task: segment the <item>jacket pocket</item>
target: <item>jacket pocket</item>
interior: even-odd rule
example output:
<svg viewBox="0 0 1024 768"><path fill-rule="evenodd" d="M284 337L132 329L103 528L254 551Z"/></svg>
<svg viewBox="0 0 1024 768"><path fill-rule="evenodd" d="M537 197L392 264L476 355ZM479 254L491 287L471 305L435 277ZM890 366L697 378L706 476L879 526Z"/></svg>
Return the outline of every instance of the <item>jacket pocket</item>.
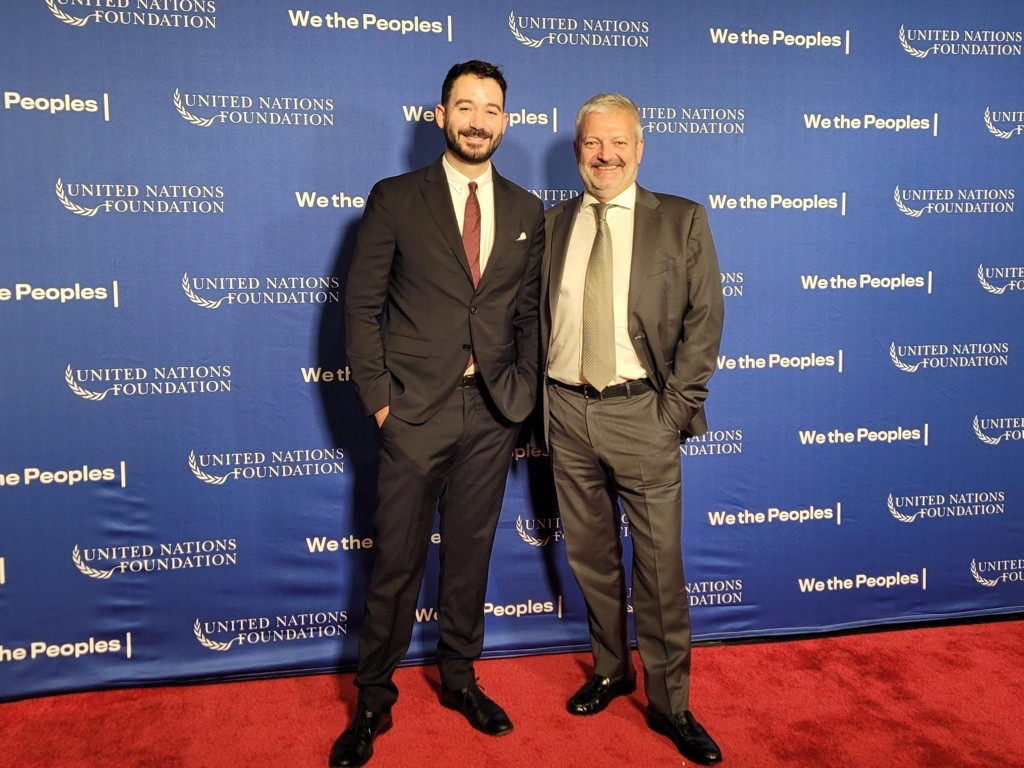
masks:
<svg viewBox="0 0 1024 768"><path fill-rule="evenodd" d="M404 354L417 357L426 358L431 357L432 342L428 340L394 334L388 334L384 341L384 348L386 352Z"/></svg>

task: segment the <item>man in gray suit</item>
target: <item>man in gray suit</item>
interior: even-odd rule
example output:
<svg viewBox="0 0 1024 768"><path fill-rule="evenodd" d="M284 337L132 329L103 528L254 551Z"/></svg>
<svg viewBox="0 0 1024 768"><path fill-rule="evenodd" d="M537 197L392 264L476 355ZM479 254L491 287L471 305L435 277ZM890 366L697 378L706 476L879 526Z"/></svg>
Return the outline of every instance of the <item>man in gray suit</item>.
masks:
<svg viewBox="0 0 1024 768"><path fill-rule="evenodd" d="M543 206L537 198L498 175L489 161L507 126L504 77L498 68L480 60L452 66L444 82L435 115L447 143L443 155L432 166L378 182L370 193L357 236L345 290L346 351L360 405L380 427L378 498L374 516L374 556L360 638L355 683L359 690L356 713L330 752L331 766L359 766L370 760L374 738L391 726L390 710L398 694L391 675L408 648L435 512L440 514L440 573L437 615L440 636L437 653L444 705L461 712L475 729L497 736L513 730L508 715L477 686L473 664L482 651L488 565L518 427L533 410L537 394L539 273L543 242Z"/></svg>
<svg viewBox="0 0 1024 768"><path fill-rule="evenodd" d="M633 544L632 606L648 704L647 721L652 729L669 737L685 758L706 766L720 761L722 752L689 710L690 623L681 552L681 512L680 439L707 432L703 406L722 334L723 304L719 268L704 206L680 197L653 193L635 184L644 146L639 112L631 100L617 94L600 94L587 101L577 113L574 147L585 194L548 210L545 264L542 271L541 332L545 384L545 426L569 562L586 602L595 674L566 703L569 713L587 716L603 710L614 697L630 693L637 687L628 638L626 580L621 558L619 503L627 516Z"/></svg>

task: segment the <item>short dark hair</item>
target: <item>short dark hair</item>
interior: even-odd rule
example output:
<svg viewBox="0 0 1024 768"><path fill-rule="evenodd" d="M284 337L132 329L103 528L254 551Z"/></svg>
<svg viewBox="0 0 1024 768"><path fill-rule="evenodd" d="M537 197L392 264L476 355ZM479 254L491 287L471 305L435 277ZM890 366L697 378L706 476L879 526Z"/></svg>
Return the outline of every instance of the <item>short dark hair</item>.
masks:
<svg viewBox="0 0 1024 768"><path fill-rule="evenodd" d="M463 63L453 65L448 72L442 86L441 95L441 105L446 106L455 80L464 75L470 75L482 78L494 79L501 88L503 103L506 93L507 85L499 66L478 60L471 60Z"/></svg>

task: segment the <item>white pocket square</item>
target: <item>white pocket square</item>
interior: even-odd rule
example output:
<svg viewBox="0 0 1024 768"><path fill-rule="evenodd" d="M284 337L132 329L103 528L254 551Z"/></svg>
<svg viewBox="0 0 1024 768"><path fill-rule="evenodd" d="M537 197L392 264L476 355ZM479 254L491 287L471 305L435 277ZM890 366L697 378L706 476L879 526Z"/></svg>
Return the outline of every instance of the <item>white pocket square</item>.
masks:
<svg viewBox="0 0 1024 768"><path fill-rule="evenodd" d="M527 236L525 232L526 231L524 231L519 234L517 241L521 241L526 240Z"/></svg>

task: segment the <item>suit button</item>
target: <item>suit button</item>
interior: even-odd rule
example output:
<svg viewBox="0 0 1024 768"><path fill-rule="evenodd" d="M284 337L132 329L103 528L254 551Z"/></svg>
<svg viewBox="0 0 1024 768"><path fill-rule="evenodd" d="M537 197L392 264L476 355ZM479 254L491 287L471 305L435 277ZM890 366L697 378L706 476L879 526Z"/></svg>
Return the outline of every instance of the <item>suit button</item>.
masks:
<svg viewBox="0 0 1024 768"><path fill-rule="evenodd" d="M470 308L470 313L474 315L478 313L477 307L473 306L471 307Z"/></svg>
<svg viewBox="0 0 1024 768"><path fill-rule="evenodd" d="M462 347L464 351L471 351L471 346L468 344L464 344Z"/></svg>

